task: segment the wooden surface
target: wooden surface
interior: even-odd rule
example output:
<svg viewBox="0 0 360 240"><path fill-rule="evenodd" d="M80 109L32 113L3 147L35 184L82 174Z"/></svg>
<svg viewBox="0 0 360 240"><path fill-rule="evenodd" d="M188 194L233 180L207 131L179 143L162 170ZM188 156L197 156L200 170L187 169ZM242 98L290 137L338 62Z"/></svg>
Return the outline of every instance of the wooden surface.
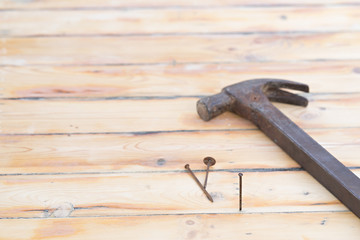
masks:
<svg viewBox="0 0 360 240"><path fill-rule="evenodd" d="M309 84L312 93L302 95L309 99L309 106L305 108L282 104L275 105L356 174L360 177L360 2L340 0L291 1L287 0L256 1L240 0L175 1L45 0L2 0L0 4L0 223L0 239L266 239L360 239L360 220L249 122L231 113L224 114L209 122L203 122L197 115L195 105L200 97L216 93L224 86L244 80L263 77L288 79ZM211 168L207 187L215 202L209 202L183 167L188 162L202 183L205 175L202 159L208 155L217 159L217 164ZM238 212L238 172L243 172L243 212Z"/></svg>

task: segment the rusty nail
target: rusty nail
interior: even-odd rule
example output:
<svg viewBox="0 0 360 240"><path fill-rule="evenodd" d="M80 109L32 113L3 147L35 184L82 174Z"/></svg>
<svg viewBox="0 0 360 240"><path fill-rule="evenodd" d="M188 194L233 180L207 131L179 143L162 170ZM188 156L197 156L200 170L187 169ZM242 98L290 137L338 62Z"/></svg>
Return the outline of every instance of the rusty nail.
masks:
<svg viewBox="0 0 360 240"><path fill-rule="evenodd" d="M213 200L211 196L206 190L197 178L190 168L189 164L186 164L185 167L191 175L201 189L210 201L213 202Z"/></svg>
<svg viewBox="0 0 360 240"><path fill-rule="evenodd" d="M208 177L209 171L209 167L215 165L216 161L214 158L210 157L205 157L203 161L206 166L207 164L206 174L204 184L203 186L205 190L206 189Z"/></svg>
<svg viewBox="0 0 360 240"><path fill-rule="evenodd" d="M239 211L242 211L242 178L243 174L241 173L237 174L239 175Z"/></svg>

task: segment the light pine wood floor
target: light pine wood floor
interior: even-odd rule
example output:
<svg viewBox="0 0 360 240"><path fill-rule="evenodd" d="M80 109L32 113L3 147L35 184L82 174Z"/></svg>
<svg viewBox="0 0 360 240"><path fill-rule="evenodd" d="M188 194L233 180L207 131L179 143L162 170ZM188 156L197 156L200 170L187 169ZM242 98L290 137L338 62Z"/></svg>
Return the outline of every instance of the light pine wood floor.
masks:
<svg viewBox="0 0 360 240"><path fill-rule="evenodd" d="M251 78L283 78L309 84L311 93L302 95L310 100L308 108L279 104L275 105L356 174L360 174L360 0L304 0L300 1L280 0L206 0L202 1L186 0L119 1L105 0L1 0L0 8L0 239L277 239L337 239L360 240L360 220L249 122L231 113L224 114L209 122L203 122L196 114L196 101L201 97L219 92L222 87ZM211 169L207 188L215 202L210 203L183 167L188 162L202 183L205 175L202 159L208 155L217 159L217 164ZM243 172L243 212L238 211L238 172Z"/></svg>

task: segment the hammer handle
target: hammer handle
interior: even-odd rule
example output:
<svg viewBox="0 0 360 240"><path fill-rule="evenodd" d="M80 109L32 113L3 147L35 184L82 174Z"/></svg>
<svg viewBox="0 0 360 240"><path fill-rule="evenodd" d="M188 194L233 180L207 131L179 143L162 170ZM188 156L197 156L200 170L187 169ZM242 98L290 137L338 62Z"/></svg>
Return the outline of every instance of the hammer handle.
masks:
<svg viewBox="0 0 360 240"><path fill-rule="evenodd" d="M267 106L262 106L256 109L253 116L250 120L256 125L273 141L279 146L301 166L307 171L318 181L324 186L346 206L357 216L360 218L360 179L312 138L269 102Z"/></svg>

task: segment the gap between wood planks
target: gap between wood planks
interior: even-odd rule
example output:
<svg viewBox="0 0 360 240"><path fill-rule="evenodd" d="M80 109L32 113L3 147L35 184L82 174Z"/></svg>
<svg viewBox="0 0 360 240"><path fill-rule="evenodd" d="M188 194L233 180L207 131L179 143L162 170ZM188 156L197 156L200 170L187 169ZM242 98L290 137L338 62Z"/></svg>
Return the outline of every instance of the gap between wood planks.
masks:
<svg viewBox="0 0 360 240"><path fill-rule="evenodd" d="M203 129L171 130L167 130L145 131L133 131L113 132L115 131L107 132L64 132L42 133L0 133L0 136L55 136L88 135L112 135L137 136L152 135L172 133L195 133L218 132L229 132L229 131L233 132L256 131L260 130L256 128L247 128L243 129L235 128L232 129L228 128L223 129ZM351 127L340 127L339 127L305 128L302 129L309 131L314 130L341 130L354 129L358 129L360 128L355 126Z"/></svg>
<svg viewBox="0 0 360 240"><path fill-rule="evenodd" d="M1 173L0 176L36 176L59 175L100 175L107 174L111 175L132 174L143 174L174 173L187 173L187 170L147 170L145 171L109 171L87 172L42 172L34 173L36 172L28 173L9 173L7 174ZM234 173L245 172L249 173L274 172L293 172L304 171L301 167L293 168L256 168L222 169L212 169L211 172L219 172ZM193 172L197 173L204 173L206 170L200 170L192 169ZM359 167L348 167L352 170L356 170L360 169L360 165ZM178 167L183 167L180 163Z"/></svg>
<svg viewBox="0 0 360 240"><path fill-rule="evenodd" d="M159 170L155 171L147 170L143 170L141 171L110 171L88 172L48 172L16 173L10 173L0 174L1 177L10 176L44 176L55 175L53 176L62 175L110 175L133 174L158 174L165 173L163 174L170 173L187 173L187 171L181 170ZM261 173L284 172L307 172L303 168L299 167L297 168L250 168L228 169L219 169L211 170L211 172L238 173L240 172L245 173ZM192 169L193 172L198 173L205 173L205 170L198 170ZM351 170L359 170L360 166L356 167L347 167ZM180 164L179 167L183 167Z"/></svg>
<svg viewBox="0 0 360 240"><path fill-rule="evenodd" d="M360 61L360 57L359 59L312 59L294 60L296 61L288 60L260 61L206 61L177 61L175 60L159 62L154 62L122 63L80 63L76 64L72 63L56 64L31 63L23 64L24 63L16 64L6 64L0 63L0 67L5 68L13 68L36 67L52 67L67 68L72 67L76 68L83 67L125 67L154 66L166 66L173 65L171 66L184 65L201 65L205 64L216 65L239 64L257 63L268 64L272 63L279 64L288 64L286 63L301 64L307 63L309 64L324 63L341 62L345 63L351 61ZM359 71L359 69L356 70Z"/></svg>
<svg viewBox="0 0 360 240"><path fill-rule="evenodd" d="M72 216L56 217L52 216L48 217L0 217L0 220L18 220L22 219L26 220L47 219L76 219L107 218L116 218L139 217L150 217L173 216L188 216L215 215L213 216L220 215L225 215L223 216L230 215L255 215L259 214L263 215L282 214L312 214L317 213L315 214L328 213L333 214L340 213L348 213L349 215L354 214L347 210L308 210L304 211L298 210L300 211L269 211L258 213L260 212L241 212L237 211L231 212L215 212L213 213L209 212L179 213L161 213L145 214L147 213L141 214L127 214L105 215L96 215L76 216ZM78 210L83 210L87 208L79 207L74 207L73 211Z"/></svg>
<svg viewBox="0 0 360 240"><path fill-rule="evenodd" d="M197 9L230 8L259 8L298 7L332 7L353 6L357 6L360 4L356 1L336 0L331 0L326 2L317 0L313 1L307 0L300 2L302 3L286 0L259 1L237 0L232 0L222 1L220 5L218 1L200 1L195 2L191 0L179 1L171 1L159 0L148 3L141 1L129 2L131 1L113 1L109 0L103 1L99 0L90 2L82 0L78 1L65 0L60 2L39 0L37 1L19 1L3 0L0 4L0 11L30 11L37 10L52 11L75 10L79 11L98 10L113 10L152 9Z"/></svg>
<svg viewBox="0 0 360 240"><path fill-rule="evenodd" d="M144 34L140 33L118 34L79 34L55 35L40 35L6 36L7 38L20 39L30 39L34 38L37 39L66 38L107 38L114 37L112 38L135 37L166 37L177 36L181 37L192 36L209 36L207 37L216 36L244 36L259 35L270 36L274 35L287 37L285 36L300 35L298 34L305 35L328 34L355 33L360 32L360 31L287 31L265 32L256 32L252 31L246 32L211 32L203 33L199 32L187 33L154 33ZM123 66L132 65L150 65L154 63L140 63L138 64L124 63ZM169 62L159 62L159 64L169 64ZM102 66L114 66L111 64L106 65L99 65ZM194 62L194 64L199 63L207 63L205 62ZM190 62L179 63L179 64L188 63L192 63ZM230 63L237 63L235 62L227 62ZM217 63L215 62L208 62L211 63ZM116 66L117 64L113 64Z"/></svg>
<svg viewBox="0 0 360 240"><path fill-rule="evenodd" d="M168 96L109 96L105 97L87 96L83 96L65 97L67 96L57 97L11 97L13 98L0 97L0 100L9 101L59 101L68 100L73 101L71 100L80 101L105 101L120 100L118 101L127 100L170 100L181 99L196 98L200 99L201 98L209 95L172 95ZM358 95L360 92L322 92L320 93L307 93L307 97L314 97L318 95L326 96L327 95ZM220 88L219 92L222 90Z"/></svg>

